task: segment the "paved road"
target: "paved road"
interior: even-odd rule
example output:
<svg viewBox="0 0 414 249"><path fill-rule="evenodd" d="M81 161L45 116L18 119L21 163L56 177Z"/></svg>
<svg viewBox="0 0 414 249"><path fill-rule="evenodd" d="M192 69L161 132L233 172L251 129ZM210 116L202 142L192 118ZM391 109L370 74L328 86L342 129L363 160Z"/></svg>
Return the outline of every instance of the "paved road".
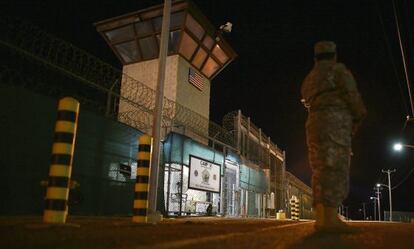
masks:
<svg viewBox="0 0 414 249"><path fill-rule="evenodd" d="M68 223L80 225L79 226L51 227L42 226L39 217L26 218L8 217L10 218L1 217L0 222L0 248L8 249L21 248L27 249L32 248L55 248L88 249L97 248L101 249L112 248L132 249L159 248L195 248L199 249L208 248L266 248L289 249L312 248L325 249L372 249L376 248L409 249L414 249L414 224L367 222L351 222L348 224L359 228L360 232L348 235L330 234L331 235L315 234L312 221L277 221L269 219L244 219L208 218L168 219L157 225L138 225L131 223L129 218L81 217L70 218Z"/></svg>

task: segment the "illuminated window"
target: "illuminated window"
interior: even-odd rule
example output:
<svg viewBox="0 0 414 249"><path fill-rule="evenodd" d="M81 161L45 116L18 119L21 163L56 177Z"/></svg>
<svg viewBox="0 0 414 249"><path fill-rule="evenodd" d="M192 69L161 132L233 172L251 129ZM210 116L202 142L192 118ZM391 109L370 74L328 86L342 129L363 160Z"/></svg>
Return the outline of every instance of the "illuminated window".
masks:
<svg viewBox="0 0 414 249"><path fill-rule="evenodd" d="M219 64L211 57L209 57L207 61L202 70L203 73L209 78L220 68Z"/></svg>
<svg viewBox="0 0 414 249"><path fill-rule="evenodd" d="M205 60L207 56L207 52L202 48L200 47L195 56L193 60L193 64L198 68L200 68Z"/></svg>
<svg viewBox="0 0 414 249"><path fill-rule="evenodd" d="M136 32L138 36L144 36L153 32L152 26L150 22L148 21L143 21L145 22L140 22L135 24L135 26Z"/></svg>
<svg viewBox="0 0 414 249"><path fill-rule="evenodd" d="M226 54L221 48L218 44L214 47L214 48L212 52L215 57L223 64L224 64L228 61L229 57Z"/></svg>
<svg viewBox="0 0 414 249"><path fill-rule="evenodd" d="M190 60L197 46L197 43L185 32L184 31L180 47L180 52L186 59Z"/></svg>
<svg viewBox="0 0 414 249"><path fill-rule="evenodd" d="M140 55L138 51L138 48L135 41L131 41L129 42L123 43L115 45L115 48L122 59L125 63L130 63L139 60L141 56Z"/></svg>
<svg viewBox="0 0 414 249"><path fill-rule="evenodd" d="M214 43L214 40L209 36L207 34L203 41L203 45L206 46L210 51Z"/></svg>
<svg viewBox="0 0 414 249"><path fill-rule="evenodd" d="M139 44L141 48L142 54L143 59L149 59L157 57L158 52L158 48L156 42L155 37L152 36L144 38L140 39L139 40Z"/></svg>
<svg viewBox="0 0 414 249"><path fill-rule="evenodd" d="M187 28L200 40L201 40L204 34L204 30L200 24L196 21L194 19L191 15L187 15L186 24Z"/></svg>
<svg viewBox="0 0 414 249"><path fill-rule="evenodd" d="M132 27L132 25L128 25L121 28L116 29L106 32L106 35L108 39L112 42L129 40L133 38L134 36L134 31Z"/></svg>

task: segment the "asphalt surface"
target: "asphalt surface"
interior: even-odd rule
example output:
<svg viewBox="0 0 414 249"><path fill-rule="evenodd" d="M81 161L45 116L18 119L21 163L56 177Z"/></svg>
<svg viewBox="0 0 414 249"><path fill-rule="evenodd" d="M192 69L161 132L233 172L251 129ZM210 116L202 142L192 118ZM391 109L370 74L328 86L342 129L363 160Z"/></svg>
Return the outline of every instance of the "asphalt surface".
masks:
<svg viewBox="0 0 414 249"><path fill-rule="evenodd" d="M315 233L312 221L277 221L273 219L244 219L207 217L203 218L167 219L156 225L148 224L133 224L130 218L86 217L70 217L66 226L46 226L42 224L40 217L0 217L0 248L4 249L25 248L40 248L44 249L53 248L89 249L94 248L104 249L109 248L133 249L148 248L239 248L269 248L286 249L315 248L322 249L326 248L333 249L383 249L414 249L414 224L377 222L349 222L350 225L360 230L354 234L325 234Z"/></svg>

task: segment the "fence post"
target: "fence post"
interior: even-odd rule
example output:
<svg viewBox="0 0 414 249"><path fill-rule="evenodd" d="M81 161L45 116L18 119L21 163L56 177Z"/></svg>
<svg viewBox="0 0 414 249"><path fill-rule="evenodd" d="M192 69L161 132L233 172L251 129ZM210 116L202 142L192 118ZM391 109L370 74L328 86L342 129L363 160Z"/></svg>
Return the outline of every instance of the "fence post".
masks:
<svg viewBox="0 0 414 249"><path fill-rule="evenodd" d="M139 148L138 146L137 161L138 159L137 165L135 190L132 221L138 223L147 223L148 221L147 213L148 205L149 180L151 163L152 145L152 137L146 134L145 134L138 138Z"/></svg>
<svg viewBox="0 0 414 249"><path fill-rule="evenodd" d="M52 157L49 172L49 176L45 204L45 208L43 218L43 223L52 223L65 224L68 212L68 204L69 188L72 169L73 156L74 152L80 103L75 99L71 97L65 97L60 99L58 105L57 120L55 126L55 132L52 150Z"/></svg>

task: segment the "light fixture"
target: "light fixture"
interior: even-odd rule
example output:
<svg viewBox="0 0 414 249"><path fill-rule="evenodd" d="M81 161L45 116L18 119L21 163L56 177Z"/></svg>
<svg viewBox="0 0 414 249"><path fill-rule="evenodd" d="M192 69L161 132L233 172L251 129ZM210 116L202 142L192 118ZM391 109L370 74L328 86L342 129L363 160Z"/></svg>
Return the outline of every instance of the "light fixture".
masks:
<svg viewBox="0 0 414 249"><path fill-rule="evenodd" d="M403 146L402 145L401 143L396 143L395 145L394 143L393 149L396 151L401 151Z"/></svg>

